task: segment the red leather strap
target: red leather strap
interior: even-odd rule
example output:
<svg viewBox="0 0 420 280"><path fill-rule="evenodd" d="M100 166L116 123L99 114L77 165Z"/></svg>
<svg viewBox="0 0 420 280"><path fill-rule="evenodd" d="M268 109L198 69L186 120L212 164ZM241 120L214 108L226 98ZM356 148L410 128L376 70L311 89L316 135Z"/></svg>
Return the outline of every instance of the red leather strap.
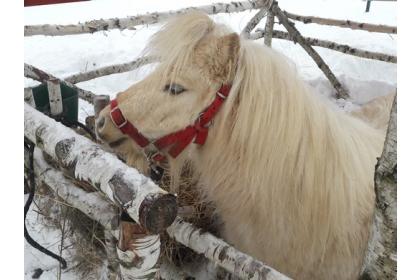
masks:
<svg viewBox="0 0 420 280"><path fill-rule="evenodd" d="M143 148L147 146L149 144L149 140L139 132L138 131L128 120L126 120L118 106L118 103L116 99L115 99L110 102L111 113L110 111L111 118L114 123L121 131L123 133L131 137L139 146Z"/></svg>
<svg viewBox="0 0 420 280"><path fill-rule="evenodd" d="M168 153L175 159L194 139L195 144L203 145L207 138L209 126L210 126L212 121L230 92L231 86L229 85L223 85L218 91L215 98L211 104L200 114L199 118L195 121L194 125L190 125L183 129L162 137L153 142L154 146L160 151L170 146ZM125 119L121 111L118 107L117 99L111 100L111 118L116 126L125 134L129 135L138 145L144 148L151 142L139 132L129 121ZM163 161L166 157L159 152L152 156L152 159L156 161Z"/></svg>

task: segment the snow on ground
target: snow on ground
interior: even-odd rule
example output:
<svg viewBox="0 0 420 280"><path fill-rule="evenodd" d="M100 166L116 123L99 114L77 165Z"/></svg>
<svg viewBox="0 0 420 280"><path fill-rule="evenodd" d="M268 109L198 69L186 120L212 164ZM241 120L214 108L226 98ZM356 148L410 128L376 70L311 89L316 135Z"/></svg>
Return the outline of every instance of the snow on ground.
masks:
<svg viewBox="0 0 420 280"><path fill-rule="evenodd" d="M51 37L41 36L24 37L24 61L62 78L81 72L112 64L128 62L139 56L150 35L157 31L161 25L139 26L134 30L114 30L89 34ZM146 1L126 0L115 1L106 0L98 0L78 3L31 7L24 7L25 25L36 24L69 24L102 18L123 17L150 12L172 10L186 7L205 5L215 2L229 2L231 1L191 0L165 1L161 0ZM397 81L397 66L393 64L359 58L320 48L316 48L342 83L349 89L353 101L335 102L346 110L351 110L375 97L387 94L395 90ZM293 13L381 24L396 25L396 2L372 2L370 13L364 13L366 2L361 0L281 0L281 8ZM297 22L296 26L304 36L330 40L368 50L396 54L397 36L325 26ZM329 83L313 61L300 47L289 41L273 39L273 47L293 60L302 77L312 86L315 92L328 97L332 95L333 91ZM113 75L81 83L79 86L98 94L108 94L113 96L143 78L146 71L141 69L125 73ZM25 279L30 279L34 269L41 268L46 270L39 279L57 279L57 262L40 253L25 243ZM58 232L42 226L36 219L36 215L34 211L28 217L28 227L35 239L57 251L57 241L60 237ZM256 11L254 10L231 14L222 14L211 16L217 21L226 24L239 33ZM80 120L93 113L93 107L80 99ZM79 279L73 272L64 272L61 279ZM34 81L25 78L25 86L36 85ZM256 27L264 28L264 21ZM275 28L284 29L276 24ZM264 43L260 38L259 43Z"/></svg>

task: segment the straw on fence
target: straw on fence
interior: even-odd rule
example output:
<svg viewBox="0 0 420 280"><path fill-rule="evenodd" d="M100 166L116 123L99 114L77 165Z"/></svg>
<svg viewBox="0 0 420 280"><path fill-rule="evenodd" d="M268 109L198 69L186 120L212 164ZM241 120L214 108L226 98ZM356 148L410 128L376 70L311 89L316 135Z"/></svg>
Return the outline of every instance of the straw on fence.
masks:
<svg viewBox="0 0 420 280"><path fill-rule="evenodd" d="M339 44L332 41L324 40L316 38L308 37L302 37L310 45L319 47L326 48L346 54L363 58L393 63L397 63L397 56L376 52L368 51L356 48L343 44ZM272 35L274 38L283 39L291 41L294 41L294 38L289 33L277 30L274 30ZM250 39L256 40L265 37L265 30L258 29L253 33L251 34Z"/></svg>

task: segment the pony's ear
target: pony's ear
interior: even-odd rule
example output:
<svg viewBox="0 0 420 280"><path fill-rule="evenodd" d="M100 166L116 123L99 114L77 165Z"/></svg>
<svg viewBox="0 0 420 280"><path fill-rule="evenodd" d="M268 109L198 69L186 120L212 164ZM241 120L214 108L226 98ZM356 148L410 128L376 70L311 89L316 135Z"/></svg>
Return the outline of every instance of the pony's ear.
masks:
<svg viewBox="0 0 420 280"><path fill-rule="evenodd" d="M240 40L239 35L235 33L232 33L227 35L203 41L196 49L195 62L208 76L212 80L218 82L230 82L233 80L239 55Z"/></svg>

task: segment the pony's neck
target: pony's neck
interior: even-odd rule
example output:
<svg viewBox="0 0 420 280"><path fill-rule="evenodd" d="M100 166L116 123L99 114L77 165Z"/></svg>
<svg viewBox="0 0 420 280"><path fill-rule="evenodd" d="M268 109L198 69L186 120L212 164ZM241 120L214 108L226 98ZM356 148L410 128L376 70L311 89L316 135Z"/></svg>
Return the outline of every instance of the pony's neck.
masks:
<svg viewBox="0 0 420 280"><path fill-rule="evenodd" d="M257 48L255 56L248 53L242 56L242 69L238 70L237 76L230 101L224 105L223 112L215 121L216 125L210 129L208 142L197 151L194 161L209 199L215 202L220 212L232 210L232 202L238 208L259 219L271 216L273 224L286 226L293 219L312 228L319 224L327 225L326 232L331 227L340 228L357 221L338 221L341 211L369 213L369 209L356 209L361 207L355 198L364 199L367 188L371 187L372 175L375 159L381 149L381 136L365 124L329 107L308 91L306 87L284 59L269 55ZM273 210L283 215L270 215ZM356 174L357 178L350 178L348 174ZM352 219L358 220L360 217L356 213ZM325 232L321 238L327 238Z"/></svg>

